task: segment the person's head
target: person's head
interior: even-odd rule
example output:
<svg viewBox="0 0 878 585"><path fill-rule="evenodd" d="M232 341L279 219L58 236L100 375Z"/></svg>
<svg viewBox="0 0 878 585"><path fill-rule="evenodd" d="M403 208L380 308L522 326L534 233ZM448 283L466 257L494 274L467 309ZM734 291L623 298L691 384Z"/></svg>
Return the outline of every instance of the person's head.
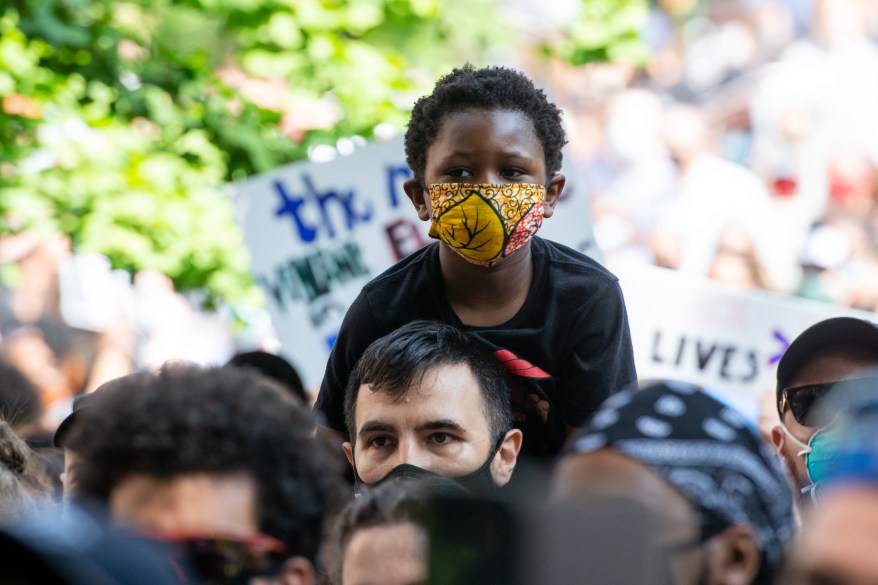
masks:
<svg viewBox="0 0 878 585"><path fill-rule="evenodd" d="M334 501L338 475L323 447L314 436L315 425L308 413L265 377L245 370L172 365L155 372L134 374L109 382L95 392L63 442L80 457L76 470L76 494L106 502L115 521L171 540L201 543L190 551L218 544L210 550L234 549L250 554L247 559L270 561L259 568L274 571L284 583L311 583L325 516Z"/></svg>
<svg viewBox="0 0 878 585"><path fill-rule="evenodd" d="M456 69L439 80L431 94L420 99L415 104L405 137L406 157L415 178L406 182L405 189L422 220L432 220L431 233L469 262L489 266L505 258L526 243L539 227L543 217L550 217L566 181L561 173L562 148L566 141L559 109L522 73L503 67L475 68L468 65Z"/></svg>
<svg viewBox="0 0 878 585"><path fill-rule="evenodd" d="M279 383L304 404L308 404L310 400L307 392L296 369L286 360L280 356L263 351L254 351L235 354L225 366L234 367L251 368Z"/></svg>
<svg viewBox="0 0 878 585"><path fill-rule="evenodd" d="M570 441L554 476L554 497L558 502L629 500L645 509L657 520L655 545L667 561L668 578L673 585L770 583L788 539L792 536L792 501L787 483L775 457L764 447L743 416L688 383L651 383L638 391L631 389L609 398L590 419L581 433Z"/></svg>
<svg viewBox="0 0 878 585"><path fill-rule="evenodd" d="M395 482L367 490L348 504L341 512L336 520L332 544L335 550L335 560L332 575L334 585L418 585L428 582L428 530L427 521L429 500L435 489L448 489L432 482Z"/></svg>
<svg viewBox="0 0 878 585"><path fill-rule="evenodd" d="M93 341L91 334L73 329L62 323L47 318L36 323L18 326L5 334L4 342L0 349L0 354L23 373L28 380L37 388L44 410L42 423L48 429L54 429L63 415L59 415L74 396L81 393L87 381L89 371Z"/></svg>
<svg viewBox="0 0 878 585"><path fill-rule="evenodd" d="M346 392L344 411L350 441L344 444L344 450L360 483L370 485L399 474L427 472L482 484L506 485L511 477L522 442L522 432L513 428L506 371L488 350L472 336L447 324L424 321L414 321L375 341L365 351L351 374Z"/></svg>
<svg viewBox="0 0 878 585"><path fill-rule="evenodd" d="M777 375L776 402L781 423L771 430L772 442L789 470L795 485L800 490L805 490L797 500L800 505L809 505L813 483L809 477L803 452L816 432L831 420L832 414L818 407L831 390L832 394L845 392L846 384L837 382L863 377L862 371L878 365L878 327L870 322L850 317L839 317L822 321L805 330L791 343L778 364Z"/></svg>
<svg viewBox="0 0 878 585"><path fill-rule="evenodd" d="M836 585L857 585L878 584L878 558L875 554L878 529L878 489L873 485L861 485L851 484L841 489L827 491L819 505L806 511L806 527L791 551L784 577L778 582L782 585L821 585L829 583Z"/></svg>
<svg viewBox="0 0 878 585"><path fill-rule="evenodd" d="M5 359L0 358L0 420L6 421L15 431L22 434L39 429L42 413L42 406L38 390L25 376L21 371Z"/></svg>

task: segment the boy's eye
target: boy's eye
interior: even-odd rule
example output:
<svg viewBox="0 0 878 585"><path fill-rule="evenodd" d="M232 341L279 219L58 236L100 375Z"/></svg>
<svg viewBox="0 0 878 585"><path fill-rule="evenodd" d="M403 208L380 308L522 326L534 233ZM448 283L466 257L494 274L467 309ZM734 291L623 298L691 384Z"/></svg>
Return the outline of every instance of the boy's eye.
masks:
<svg viewBox="0 0 878 585"><path fill-rule="evenodd" d="M518 179L526 174L526 172L520 169L511 168L509 169L504 169L502 172L502 177L509 179Z"/></svg>
<svg viewBox="0 0 878 585"><path fill-rule="evenodd" d="M456 168L448 171L446 175L456 178L467 177L474 176L469 170L461 168Z"/></svg>

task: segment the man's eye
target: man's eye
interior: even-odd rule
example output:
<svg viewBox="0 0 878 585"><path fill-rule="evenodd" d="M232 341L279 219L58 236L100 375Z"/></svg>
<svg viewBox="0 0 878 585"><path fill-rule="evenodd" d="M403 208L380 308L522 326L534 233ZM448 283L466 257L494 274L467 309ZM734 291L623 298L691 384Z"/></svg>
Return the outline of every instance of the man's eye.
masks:
<svg viewBox="0 0 878 585"><path fill-rule="evenodd" d="M450 434L446 433L435 433L430 436L430 440L434 443L440 445L446 445L452 442L453 438Z"/></svg>
<svg viewBox="0 0 878 585"><path fill-rule="evenodd" d="M372 448L382 449L391 445L391 438L384 436L380 436L369 439L368 446Z"/></svg>

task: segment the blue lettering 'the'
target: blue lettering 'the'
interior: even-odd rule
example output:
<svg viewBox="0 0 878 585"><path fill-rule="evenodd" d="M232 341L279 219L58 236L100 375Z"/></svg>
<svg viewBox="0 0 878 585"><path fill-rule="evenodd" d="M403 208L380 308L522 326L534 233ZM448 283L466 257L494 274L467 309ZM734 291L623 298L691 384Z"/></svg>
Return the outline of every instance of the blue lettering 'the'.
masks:
<svg viewBox="0 0 878 585"><path fill-rule="evenodd" d="M291 194L280 180L274 181L273 186L281 201L280 205L275 212L276 217L289 216L298 235L303 242L313 242L318 236L323 234L334 239L337 233L330 211L334 208L341 211L344 219L344 226L347 232L353 231L357 224L370 222L373 215L371 205L367 204L358 209L356 191L338 192L333 190L319 191L308 174L303 174L302 178L305 188L305 195ZM314 214L304 214L305 210L316 210L319 218L317 222L308 222L305 217L314 217Z"/></svg>

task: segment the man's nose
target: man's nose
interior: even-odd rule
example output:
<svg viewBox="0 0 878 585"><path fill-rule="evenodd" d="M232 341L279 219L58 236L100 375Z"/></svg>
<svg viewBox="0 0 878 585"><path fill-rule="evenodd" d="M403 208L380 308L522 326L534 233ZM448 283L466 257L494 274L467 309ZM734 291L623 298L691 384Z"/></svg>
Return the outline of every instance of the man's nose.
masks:
<svg viewBox="0 0 878 585"><path fill-rule="evenodd" d="M401 443L400 447L397 452L397 458L396 465L407 464L416 466L423 469L428 469L430 465L431 461L430 455L421 443L415 439L411 439Z"/></svg>

